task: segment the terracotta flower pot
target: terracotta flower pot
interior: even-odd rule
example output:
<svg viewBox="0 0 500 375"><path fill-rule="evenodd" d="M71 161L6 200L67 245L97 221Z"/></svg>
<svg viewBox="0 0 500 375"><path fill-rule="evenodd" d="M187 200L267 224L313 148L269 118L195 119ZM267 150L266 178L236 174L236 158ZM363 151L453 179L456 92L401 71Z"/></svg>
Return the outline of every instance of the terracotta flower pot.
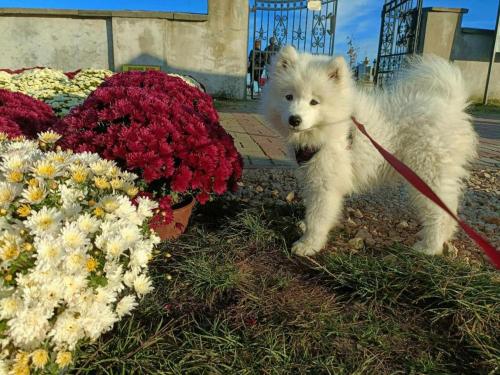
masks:
<svg viewBox="0 0 500 375"><path fill-rule="evenodd" d="M195 203L195 199L191 198L185 202L180 204L178 207L173 209L173 220L171 223L158 225L153 227L153 229L158 235L162 240L168 240L177 239L180 235L184 233L186 229Z"/></svg>

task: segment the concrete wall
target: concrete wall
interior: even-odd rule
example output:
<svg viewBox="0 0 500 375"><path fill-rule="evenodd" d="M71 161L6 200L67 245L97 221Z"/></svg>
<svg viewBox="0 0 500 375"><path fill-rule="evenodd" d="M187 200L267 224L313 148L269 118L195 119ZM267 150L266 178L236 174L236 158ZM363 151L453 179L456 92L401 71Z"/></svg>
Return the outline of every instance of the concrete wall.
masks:
<svg viewBox="0 0 500 375"><path fill-rule="evenodd" d="M247 66L246 56L248 35L248 0L209 0L208 15L203 15L157 12L133 12L21 9L0 8L0 67L13 69L40 65L65 70L73 70L86 67L103 68L120 71L124 64L159 65L165 71L189 74L201 81L210 93L216 96L244 98Z"/></svg>
<svg viewBox="0 0 500 375"><path fill-rule="evenodd" d="M493 30L474 29L461 27L463 14L467 13L467 9L443 8L424 8L422 16L421 32L419 41L418 52L424 54L431 53L453 61L461 69L473 100L481 100L484 94L487 76L488 66L495 35ZM489 89L490 99L500 100L500 54L497 53L495 63L492 69Z"/></svg>

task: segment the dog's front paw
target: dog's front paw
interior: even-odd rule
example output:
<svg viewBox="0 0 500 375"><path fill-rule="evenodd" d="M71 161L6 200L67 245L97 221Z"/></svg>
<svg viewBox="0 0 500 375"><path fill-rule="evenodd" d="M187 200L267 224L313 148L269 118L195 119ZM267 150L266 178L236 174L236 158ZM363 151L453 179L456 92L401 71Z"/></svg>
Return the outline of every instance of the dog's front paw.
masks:
<svg viewBox="0 0 500 375"><path fill-rule="evenodd" d="M292 247L292 253L296 255L304 257L307 256L312 256L316 254L321 250L321 246L318 246L306 240L300 240L295 242Z"/></svg>
<svg viewBox="0 0 500 375"><path fill-rule="evenodd" d="M424 240L420 240L413 245L413 249L417 251L418 252L428 255L442 255L443 249L442 247L435 246L431 246L425 241Z"/></svg>

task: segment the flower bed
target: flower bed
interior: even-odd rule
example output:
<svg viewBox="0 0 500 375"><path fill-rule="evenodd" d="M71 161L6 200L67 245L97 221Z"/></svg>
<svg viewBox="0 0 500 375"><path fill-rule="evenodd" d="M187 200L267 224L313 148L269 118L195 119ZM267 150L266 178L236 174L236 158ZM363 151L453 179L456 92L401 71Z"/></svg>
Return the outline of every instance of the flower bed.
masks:
<svg viewBox="0 0 500 375"><path fill-rule="evenodd" d="M221 127L211 97L199 90L187 84L182 80L157 71L118 73L108 79L80 106L55 125L55 130L63 135L61 146L80 152L95 152L107 159L115 160L120 167L132 171L141 177L144 194L159 200L161 213L155 217L155 222L170 222L172 214L171 206L192 195L201 203L207 202L213 194L222 194L229 188L235 187L242 172L242 160L235 147L231 136Z"/></svg>
<svg viewBox="0 0 500 375"><path fill-rule="evenodd" d="M36 68L32 69L25 69L17 71L0 71L0 87L15 92L21 92L33 97L44 101L52 107L58 116L63 116L69 112L71 108L80 104L84 101L87 96L99 86L105 78L113 74L111 71L105 70L89 69L68 73L57 70L45 68Z"/></svg>
<svg viewBox="0 0 500 375"><path fill-rule="evenodd" d="M66 151L48 151L58 138L57 134L48 132L40 135L40 141L9 141L4 135L0 140L0 269L2 276L0 287L0 342L2 353L0 360L0 373L28 374L32 370L42 370L54 373L72 363L72 351L80 344L95 340L134 308L139 299L153 288L147 273L147 264L154 246L160 240L145 226L158 204L146 198L138 197L134 206L130 199L138 191L134 184L135 175L120 170L113 161L102 160L98 155L88 153L76 154Z"/></svg>
<svg viewBox="0 0 500 375"><path fill-rule="evenodd" d="M58 116L64 116L74 107L81 104L88 96L92 92L108 77L114 74L110 70L90 69L77 70L73 72L63 72L59 70L41 67L35 67L16 70L0 69L0 88L6 89L15 92L20 92L41 100L50 105ZM192 77L175 74L168 74L173 77L178 77L191 86L203 91L205 91L204 87Z"/></svg>

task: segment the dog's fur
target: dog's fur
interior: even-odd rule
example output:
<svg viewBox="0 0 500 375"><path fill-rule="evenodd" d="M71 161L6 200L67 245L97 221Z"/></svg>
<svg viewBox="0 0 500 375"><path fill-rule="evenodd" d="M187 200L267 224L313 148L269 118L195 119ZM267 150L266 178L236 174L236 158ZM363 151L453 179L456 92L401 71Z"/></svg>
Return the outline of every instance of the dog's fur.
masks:
<svg viewBox="0 0 500 375"><path fill-rule="evenodd" d="M293 245L292 252L302 256L314 255L325 246L330 229L337 223L342 211L343 198L347 195L363 191L376 185L400 180L395 171L388 165L371 144L353 125L351 115L364 124L369 134L383 146L411 168L428 183L453 212L457 211L463 180L467 175L467 166L475 158L477 138L468 115L464 111L467 106L467 93L459 69L439 57L413 58L392 87L367 91L357 88L344 59L300 54L292 47L286 46L276 57L270 70L270 79L264 90L262 103L265 116L277 128L288 128L288 140L296 149L311 148L320 150L300 168L306 209L304 235ZM416 249L429 254L442 254L444 243L453 236L456 226L454 221L440 208L410 187L411 201L416 207L423 228L420 233L421 241L415 244ZM289 117L299 115L302 121L298 127L289 126ZM311 105L313 99L320 103Z"/></svg>

